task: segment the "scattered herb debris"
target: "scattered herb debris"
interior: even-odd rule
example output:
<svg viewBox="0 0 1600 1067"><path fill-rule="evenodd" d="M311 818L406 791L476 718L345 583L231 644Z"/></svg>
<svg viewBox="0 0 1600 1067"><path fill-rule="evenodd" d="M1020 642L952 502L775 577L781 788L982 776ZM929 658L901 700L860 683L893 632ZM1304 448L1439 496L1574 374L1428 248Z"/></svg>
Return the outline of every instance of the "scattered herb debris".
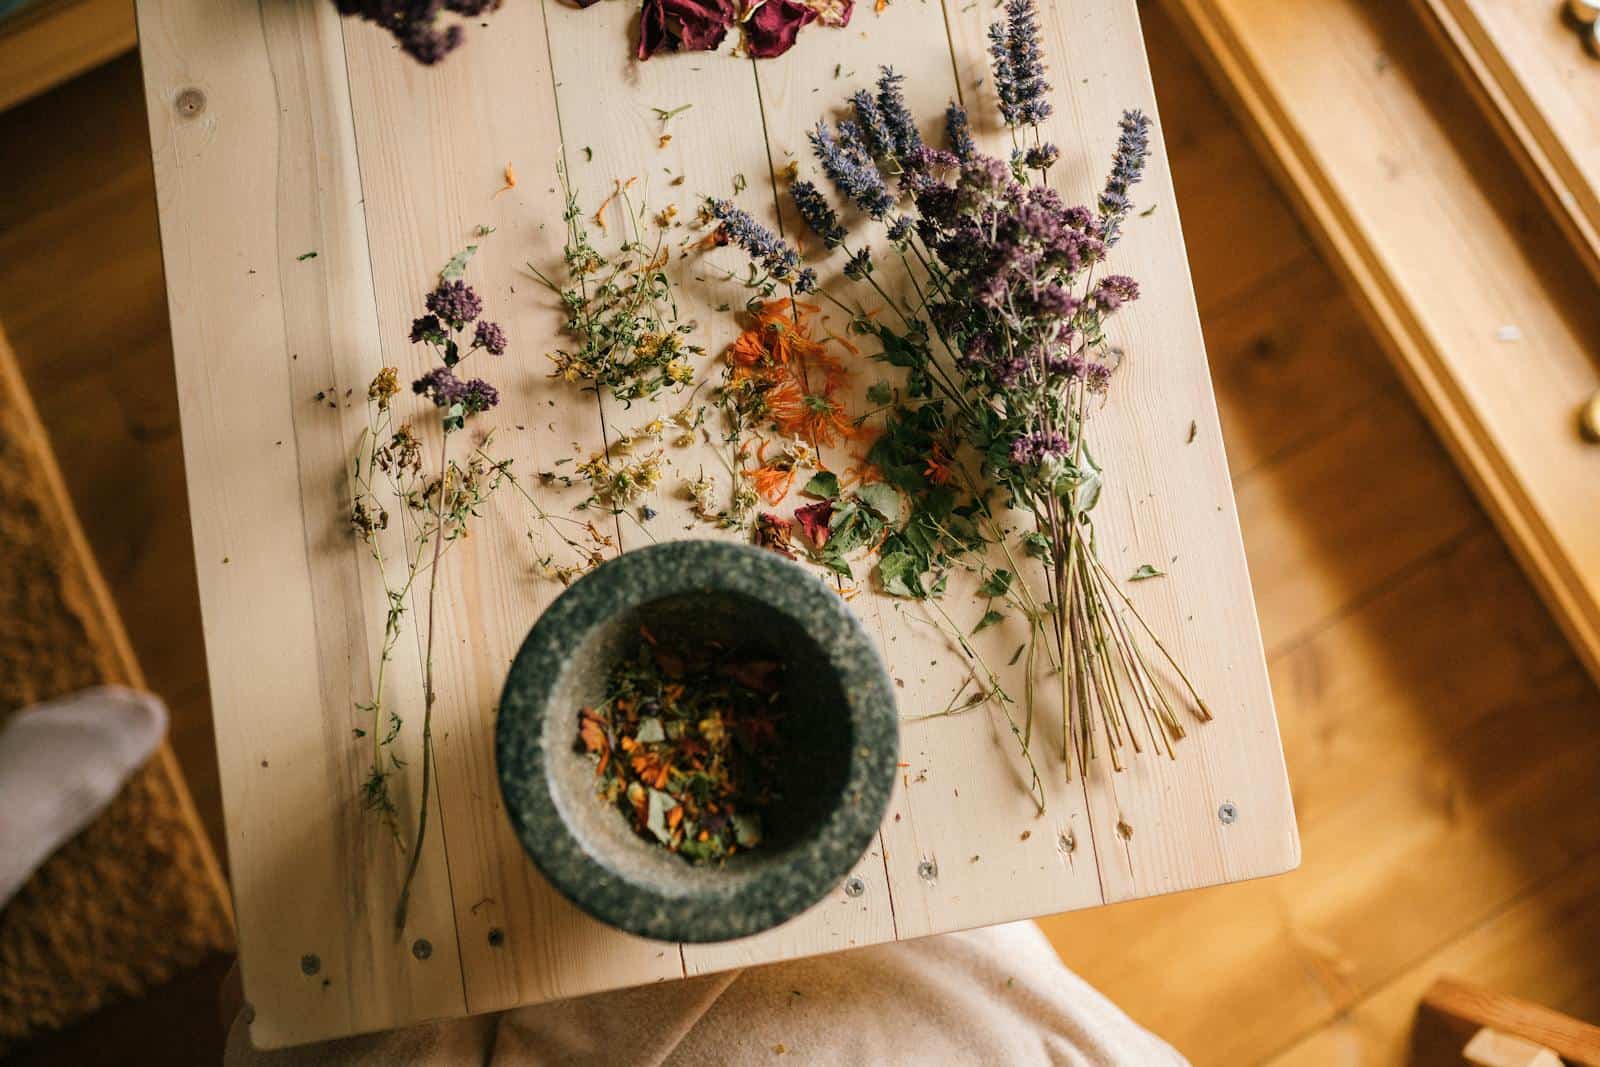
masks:
<svg viewBox="0 0 1600 1067"><path fill-rule="evenodd" d="M302 262L313 259L318 258L318 252L314 251L310 251L297 256L297 261Z"/></svg>
<svg viewBox="0 0 1600 1067"><path fill-rule="evenodd" d="M1165 572L1156 568L1150 564L1143 564L1136 569L1129 579L1132 582L1142 581L1164 576Z"/></svg>
<svg viewBox="0 0 1600 1067"><path fill-rule="evenodd" d="M686 112L693 107L692 103L682 105L678 107L669 109L657 107L652 109L659 120L664 124L668 123L677 116Z"/></svg>
<svg viewBox="0 0 1600 1067"><path fill-rule="evenodd" d="M594 759L597 795L618 809L638 835L695 863L713 863L761 844L764 812L782 799L776 790L782 716L776 706L782 691L783 665L775 659L711 643L664 645L641 626L637 648L611 670L603 702L578 712L577 748Z"/></svg>

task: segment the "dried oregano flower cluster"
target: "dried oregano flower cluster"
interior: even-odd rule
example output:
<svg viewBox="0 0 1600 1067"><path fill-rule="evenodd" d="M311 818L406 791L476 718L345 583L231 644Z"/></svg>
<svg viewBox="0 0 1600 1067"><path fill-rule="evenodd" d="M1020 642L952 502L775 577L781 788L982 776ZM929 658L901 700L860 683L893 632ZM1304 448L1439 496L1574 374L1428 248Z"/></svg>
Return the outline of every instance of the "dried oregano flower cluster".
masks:
<svg viewBox="0 0 1600 1067"><path fill-rule="evenodd" d="M402 50L424 65L431 65L441 60L462 43L464 35L460 21L440 18L445 11L464 18L480 17L500 7L502 0L335 0L335 6L342 15L359 17L377 24L392 34Z"/></svg>

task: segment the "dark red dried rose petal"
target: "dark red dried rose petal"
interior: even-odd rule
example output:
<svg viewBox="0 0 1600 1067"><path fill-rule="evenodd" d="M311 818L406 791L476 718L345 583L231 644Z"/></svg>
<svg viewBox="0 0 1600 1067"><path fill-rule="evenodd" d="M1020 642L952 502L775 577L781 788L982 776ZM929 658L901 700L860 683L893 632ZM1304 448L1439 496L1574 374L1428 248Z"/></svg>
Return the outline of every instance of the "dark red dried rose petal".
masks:
<svg viewBox="0 0 1600 1067"><path fill-rule="evenodd" d="M833 501L825 500L798 508L795 513L795 517L808 538L816 548L820 549L824 547L831 532L830 527L834 506Z"/></svg>
<svg viewBox="0 0 1600 1067"><path fill-rule="evenodd" d="M792 47L801 28L816 19L817 11L794 0L766 0L745 23L745 50L754 58L761 59L779 57Z"/></svg>
<svg viewBox="0 0 1600 1067"><path fill-rule="evenodd" d="M636 53L639 59L644 60L659 51L700 51L713 50L721 44L736 16L735 0L645 0L641 13L639 44Z"/></svg>

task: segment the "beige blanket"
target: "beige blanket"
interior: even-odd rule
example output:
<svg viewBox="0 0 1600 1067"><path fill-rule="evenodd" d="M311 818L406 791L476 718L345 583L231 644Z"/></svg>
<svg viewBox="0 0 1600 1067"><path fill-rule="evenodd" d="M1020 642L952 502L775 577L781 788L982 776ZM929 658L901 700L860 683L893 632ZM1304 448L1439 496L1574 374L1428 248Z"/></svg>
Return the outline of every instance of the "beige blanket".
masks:
<svg viewBox="0 0 1600 1067"><path fill-rule="evenodd" d="M1020 923L513 1010L505 1013L271 1053L253 1051L242 1019L231 1028L227 1067L307 1067L326 1064L419 1065L472 1064L583 1067L704 1067L757 1064L969 1066L1182 1067L1187 1061L1061 965L1047 941L1033 923Z"/></svg>

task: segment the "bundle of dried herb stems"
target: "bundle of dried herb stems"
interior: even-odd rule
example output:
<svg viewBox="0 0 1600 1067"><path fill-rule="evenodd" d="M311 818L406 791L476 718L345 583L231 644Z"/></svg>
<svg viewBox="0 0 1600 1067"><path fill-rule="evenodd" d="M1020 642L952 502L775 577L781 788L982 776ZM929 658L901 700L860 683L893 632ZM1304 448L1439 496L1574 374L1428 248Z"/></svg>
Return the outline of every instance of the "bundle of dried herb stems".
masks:
<svg viewBox="0 0 1600 1067"><path fill-rule="evenodd" d="M946 149L924 144L895 72L885 67L875 92L858 91L842 121L819 123L810 136L815 160L845 207L843 214L813 181L794 182L793 206L823 247L847 255L843 275L866 292L865 303L851 305L821 287L780 239L728 205L716 205L732 237L777 281L831 303L850 316L853 331L879 340L877 359L904 370L904 380L868 458L874 470L907 497L910 512L876 547L876 577L885 591L927 603L931 619L973 662L977 693L938 716L993 703L1003 710L1031 769L1033 794L1042 811L1045 796L1032 753L1039 701L1035 678L1054 671L1061 709L1060 743L1068 777L1103 754L1121 771L1125 748L1173 753L1187 715L1204 722L1212 713L1188 676L1101 561L1093 516L1105 478L1090 443L1091 416L1106 402L1122 357L1105 332L1116 313L1140 295L1136 280L1106 269L1134 206L1128 194L1141 178L1149 155L1150 121L1138 111L1125 112L1110 175L1093 206L1070 206L1049 182L1059 151L1042 139L1040 125L1052 111L1032 0L1010 0L990 35L994 83L1013 148L1009 160L979 153L964 108L952 104L945 117ZM1014 610L1028 620L1026 691L1017 700L938 601L950 569L976 570L990 604L979 630ZM847 220L883 227L878 249L854 234ZM1008 530L1009 509L1027 516L1032 528L1018 536Z"/></svg>

